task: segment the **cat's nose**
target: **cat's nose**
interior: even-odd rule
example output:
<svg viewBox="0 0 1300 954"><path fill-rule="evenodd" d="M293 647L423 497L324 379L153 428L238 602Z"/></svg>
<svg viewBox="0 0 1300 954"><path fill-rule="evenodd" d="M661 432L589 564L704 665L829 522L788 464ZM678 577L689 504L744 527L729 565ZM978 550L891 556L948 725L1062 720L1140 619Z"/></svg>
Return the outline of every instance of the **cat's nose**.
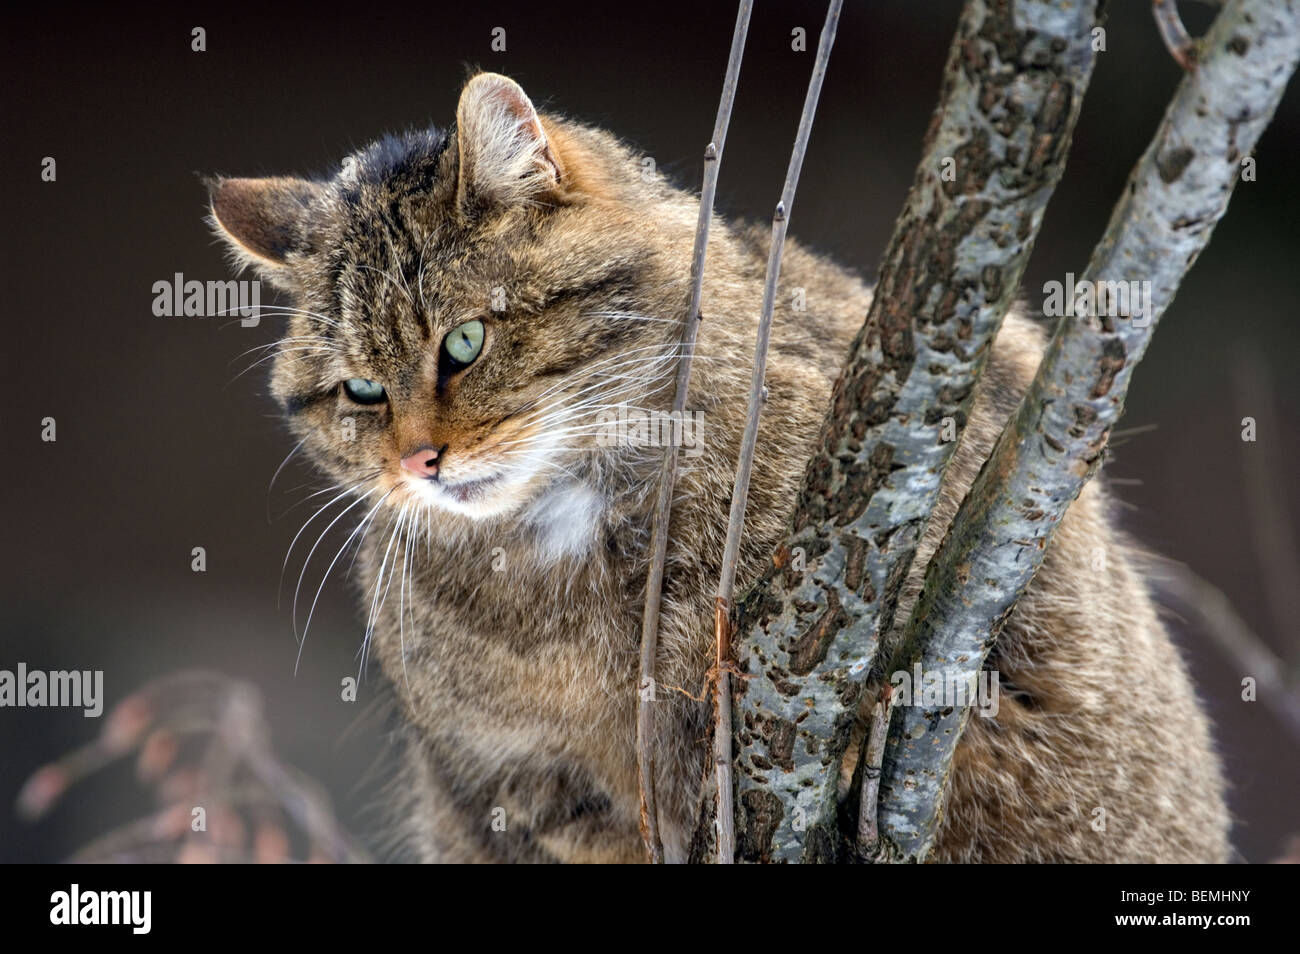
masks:
<svg viewBox="0 0 1300 954"><path fill-rule="evenodd" d="M408 471L420 477L429 478L436 477L438 472L438 461L442 451L426 445L401 459L401 466Z"/></svg>

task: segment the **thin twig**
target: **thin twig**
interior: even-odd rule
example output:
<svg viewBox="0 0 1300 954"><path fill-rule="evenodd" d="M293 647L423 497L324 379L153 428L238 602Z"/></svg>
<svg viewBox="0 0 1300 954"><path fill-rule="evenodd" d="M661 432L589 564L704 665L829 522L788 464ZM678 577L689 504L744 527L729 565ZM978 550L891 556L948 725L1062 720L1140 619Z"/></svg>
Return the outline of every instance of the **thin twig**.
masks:
<svg viewBox="0 0 1300 954"><path fill-rule="evenodd" d="M941 671L958 679L978 673L1010 612L1036 572L1069 505L1100 466L1109 431L1121 414L1130 380L1158 322L1223 214L1240 173L1240 157L1250 152L1272 116L1300 56L1300 32L1296 11L1287 0L1232 0L1207 33L1207 53L1196 71L1185 75L1154 138L1135 169L1085 272L1080 288L1094 290L1097 308L1061 319L1029 389L986 462L927 569L924 587L886 674L919 662L923 671ZM904 860L923 860L932 846L942 815L943 794L954 752L970 714L969 707L905 706L891 731L880 805L882 835ZM1144 289L1126 311L1112 295L1120 290Z"/></svg>
<svg viewBox="0 0 1300 954"><path fill-rule="evenodd" d="M1177 6L1176 0L1153 0L1153 14L1164 44L1180 67L1185 71L1189 72L1196 68L1197 57L1196 42L1188 33L1182 22Z"/></svg>
<svg viewBox="0 0 1300 954"><path fill-rule="evenodd" d="M1231 377L1239 411L1256 419L1256 426L1261 428L1254 442L1241 441L1245 483L1243 497L1248 514L1257 567L1278 637L1290 641L1282 650L1292 676L1300 677L1300 644L1296 638L1295 622L1300 619L1300 556L1297 552L1293 523L1279 476L1288 473L1277 455L1278 428L1271 423L1277 421L1269 368L1258 348L1242 349L1232 364Z"/></svg>
<svg viewBox="0 0 1300 954"><path fill-rule="evenodd" d="M675 484L679 447L670 442L662 464L652 525L651 555L642 624L637 720L637 758L640 793L640 822L642 835L651 863L663 863L663 853L658 824L653 749L655 742L654 694L660 608L672 496ZM723 88L712 138L704 153L705 167L691 267L692 291L684 322L673 409L676 414L684 411L688 395L691 364L701 316L700 307L708 236L722 155L733 106L752 7L752 0L742 0L739 6Z"/></svg>
<svg viewBox="0 0 1300 954"><path fill-rule="evenodd" d="M1254 677L1258 698L1272 711L1296 743L1300 745L1300 687L1290 676L1284 663L1238 614L1224 593L1185 567L1175 567L1166 572L1154 574L1154 582L1161 594L1172 599L1180 609L1195 617L1198 626L1239 669L1241 677Z"/></svg>
<svg viewBox="0 0 1300 954"><path fill-rule="evenodd" d="M40 819L75 784L112 761L139 751L137 763L141 777L155 788L161 808L154 814L111 830L77 852L74 861L200 861L287 860L288 832L282 822L284 814L293 819L312 847L309 860L363 862L368 858L336 821L326 792L309 777L280 763L270 746L269 733L257 690L250 684L209 672L182 672L154 681L119 703L109 715L97 740L38 770L21 789L17 809L28 820ZM193 766L175 742L179 735L193 736L198 764ZM201 806L206 810L208 827L196 833L191 827L192 809ZM242 849L249 822L257 824L251 855Z"/></svg>
<svg viewBox="0 0 1300 954"><path fill-rule="evenodd" d="M731 652L731 617L729 601L719 595L715 600L714 727L713 750L714 786L717 802L715 821L716 829L715 861L719 864L733 864L735 860L735 826L734 793L731 770L732 746L732 707L729 674L724 667L729 664Z"/></svg>
<svg viewBox="0 0 1300 954"><path fill-rule="evenodd" d="M892 711L892 685L886 682L873 709L866 745L862 777L856 849L859 860L870 860L874 858L879 844L878 811L878 799L883 758Z"/></svg>
<svg viewBox="0 0 1300 954"><path fill-rule="evenodd" d="M734 810L731 768L732 742L730 681L725 667L730 659L730 614L748 493L762 407L766 399L765 374L772 319L788 222L844 0L831 0L820 37L818 49L782 191L774 215L762 306L758 327L748 408L733 488L727 535L715 608L716 698L714 760L718 786L717 837L717 863L733 863L735 854Z"/></svg>

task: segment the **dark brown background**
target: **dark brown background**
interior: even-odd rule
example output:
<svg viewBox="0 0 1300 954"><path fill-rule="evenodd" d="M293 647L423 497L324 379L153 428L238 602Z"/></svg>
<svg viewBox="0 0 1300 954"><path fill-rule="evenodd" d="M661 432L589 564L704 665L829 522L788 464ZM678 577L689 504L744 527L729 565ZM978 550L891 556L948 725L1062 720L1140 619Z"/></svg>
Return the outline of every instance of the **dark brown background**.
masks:
<svg viewBox="0 0 1300 954"><path fill-rule="evenodd" d="M278 751L327 784L348 827L366 834L377 780L386 775L376 723L339 699L339 679L355 671L360 617L344 583L327 586L297 673L287 604L298 563L293 560L283 607L275 605L282 557L307 508L282 516L312 477L299 463L287 467L268 503L267 481L291 445L265 393L265 366L235 381L245 350L271 339L273 318L252 330L214 320L153 317L151 285L178 272L202 280L227 278L222 256L203 225L204 195L193 173L313 173L386 129L451 120L467 63L512 74L539 103L618 131L693 189L714 115L734 14L732 3L368 4L345 15L275 3L236 13L225 3L187 14L113 6L112 13L11 13L4 35L4 525L0 667L103 669L110 705L151 677L187 667L210 667L253 680L266 695ZM1294 545L1297 385L1298 143L1300 104L1293 89L1258 149L1258 181L1239 186L1229 214L1183 287L1135 380L1124 427L1155 426L1119 445L1107 473L1120 480L1127 524L1144 542L1222 587L1248 622L1278 650L1296 654L1295 624L1268 607L1262 560L1249 521L1246 456L1258 454L1287 507L1265 513ZM792 222L792 234L872 275L912 176L956 18L958 2L850 2L838 36ZM1082 268L1129 170L1148 142L1180 74L1160 45L1145 3L1116 4L1063 183L1052 203L1025 285L1031 292ZM720 210L766 219L780 189L824 6L764 1L755 14L721 183ZM1262 706L1239 701L1240 670L1189 627L1175 624L1226 755L1239 850L1256 862L1277 855L1287 833L1300 831L1300 753ZM10 807L21 780L40 763L87 739L100 725L72 710L0 710L0 859L52 861L147 806L124 769L95 780L39 825L19 825ZM1237 398L1229 372L1238 353L1257 355L1250 379L1267 384L1264 400ZM1259 420L1260 443L1242 444L1239 420L1248 413ZM790 52L791 27L808 29L810 53ZM206 27L208 52L190 52L190 27ZM58 182L40 182L41 157L57 157ZM57 417L58 443L41 443L39 421ZM190 549L207 547L208 572L190 572ZM507 28L508 53L490 52L492 27ZM1210 14L1192 6L1189 25L1198 33Z"/></svg>

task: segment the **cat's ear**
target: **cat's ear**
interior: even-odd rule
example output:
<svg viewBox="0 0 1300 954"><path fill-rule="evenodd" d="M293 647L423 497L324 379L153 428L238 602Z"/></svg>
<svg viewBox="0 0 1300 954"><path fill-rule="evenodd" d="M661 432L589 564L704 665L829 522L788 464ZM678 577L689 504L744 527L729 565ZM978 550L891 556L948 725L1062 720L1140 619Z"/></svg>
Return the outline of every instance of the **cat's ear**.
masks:
<svg viewBox="0 0 1300 954"><path fill-rule="evenodd" d="M254 266L272 280L286 278L285 264L289 253L305 249L307 211L323 190L323 186L309 181L291 178L217 178L205 180L209 190L211 224L241 264Z"/></svg>
<svg viewBox="0 0 1300 954"><path fill-rule="evenodd" d="M518 84L503 75L481 72L472 78L463 89L457 111L457 143L459 155L458 200L463 211L496 203L510 204L543 200L558 193L564 174L563 165L548 138L533 104Z"/></svg>

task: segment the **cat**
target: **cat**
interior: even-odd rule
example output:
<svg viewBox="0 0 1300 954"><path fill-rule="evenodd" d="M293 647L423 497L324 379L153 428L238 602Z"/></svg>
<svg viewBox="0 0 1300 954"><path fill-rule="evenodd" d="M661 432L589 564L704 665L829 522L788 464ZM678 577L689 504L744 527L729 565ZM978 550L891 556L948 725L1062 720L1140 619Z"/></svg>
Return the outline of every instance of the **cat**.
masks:
<svg viewBox="0 0 1300 954"><path fill-rule="evenodd" d="M699 198L644 170L637 153L603 130L537 111L523 89L505 76L480 72L462 88L453 131L423 130L385 138L347 158L331 179L210 179L210 221L235 258L293 297L295 306L272 371L272 390L308 458L350 496L368 638L399 703L406 753L397 811L408 844L422 861L643 862L634 738L640 623L647 572L649 525L662 449L609 434L611 412L663 410L671 405ZM1224 786L1205 715L1147 593L1139 561L1110 523L1104 486L1093 480L1066 516L1045 562L998 644L996 666L1014 688L996 719L973 719L959 748L935 861L1224 861L1228 849ZM747 393L770 232L717 220L710 241L689 409L703 421L704 454L683 455L672 514L657 668L657 787L665 859L686 860L704 769L711 712L703 691L712 647L712 611ZM858 276L789 240L776 301L804 288L805 310L777 309L738 580L753 580L782 538L839 369L870 306L872 291ZM1013 312L998 336L897 615L904 621L929 556L1033 373L1043 345L1037 325ZM1110 555L1102 571L1088 563L1098 544ZM1104 833L1092 827L1098 805L1110 814Z"/></svg>

